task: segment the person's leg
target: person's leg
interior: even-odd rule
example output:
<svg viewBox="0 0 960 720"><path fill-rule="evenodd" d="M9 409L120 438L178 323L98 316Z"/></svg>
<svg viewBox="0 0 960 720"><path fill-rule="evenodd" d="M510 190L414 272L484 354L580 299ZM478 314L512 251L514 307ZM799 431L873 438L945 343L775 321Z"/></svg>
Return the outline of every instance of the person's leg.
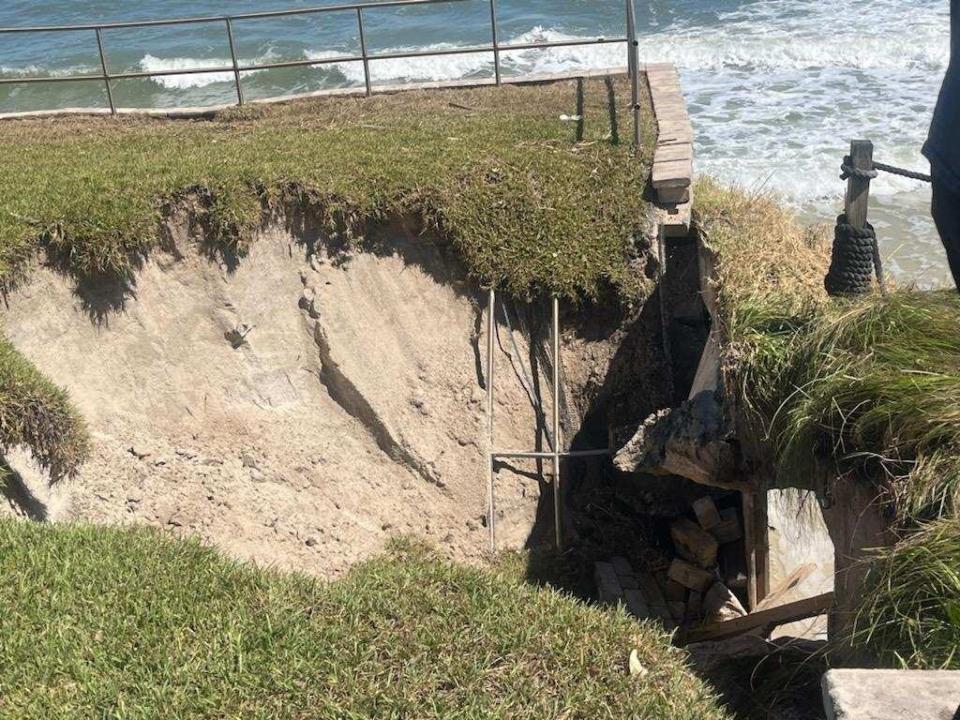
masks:
<svg viewBox="0 0 960 720"><path fill-rule="evenodd" d="M960 292L960 194L955 193L948 187L934 179L933 184L933 193L932 214L946 252L949 265L956 287Z"/></svg>

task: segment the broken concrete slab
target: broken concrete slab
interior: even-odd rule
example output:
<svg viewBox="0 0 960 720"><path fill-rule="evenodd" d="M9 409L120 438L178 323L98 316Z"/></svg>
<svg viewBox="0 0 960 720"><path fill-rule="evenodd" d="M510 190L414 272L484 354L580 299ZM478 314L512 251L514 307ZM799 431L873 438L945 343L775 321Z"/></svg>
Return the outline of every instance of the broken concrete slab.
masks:
<svg viewBox="0 0 960 720"><path fill-rule="evenodd" d="M822 682L825 709L829 720L952 720L960 715L960 671L921 671L899 670L835 669L824 674Z"/></svg>

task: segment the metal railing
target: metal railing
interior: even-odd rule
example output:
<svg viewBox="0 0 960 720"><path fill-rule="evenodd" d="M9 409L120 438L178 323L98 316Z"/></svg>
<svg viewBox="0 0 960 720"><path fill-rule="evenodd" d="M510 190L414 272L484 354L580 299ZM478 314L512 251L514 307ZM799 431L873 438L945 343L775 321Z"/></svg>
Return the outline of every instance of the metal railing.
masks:
<svg viewBox="0 0 960 720"><path fill-rule="evenodd" d="M370 96L374 91L370 69L371 61L468 54L492 53L494 61L494 81L498 86L503 82L501 52L576 46L625 43L628 48L627 68L632 81L631 99L635 116L635 140L639 140L639 65L637 55L636 21L633 0L626 0L626 37L599 37L591 41L582 39L524 43L501 43L496 0L489 0L491 44L416 51L369 53L365 26L365 13L394 8L467 2L472 0L388 0L384 2L353 3L320 7L219 16L91 24L0 28L0 34L92 31L95 35L101 70L100 74L81 74L60 76L0 78L0 85L16 84L100 81L104 83L111 114L117 114L112 85L114 81L191 74L233 73L238 106L245 103L242 76L245 72L295 67L304 67L353 62L363 63L365 93ZM234 22L268 18L325 14L339 12L355 12L360 46L360 55L346 55L329 58L242 64L238 60L234 31ZM231 58L231 65L169 70L110 72L102 31L111 30L201 24L223 24Z"/></svg>

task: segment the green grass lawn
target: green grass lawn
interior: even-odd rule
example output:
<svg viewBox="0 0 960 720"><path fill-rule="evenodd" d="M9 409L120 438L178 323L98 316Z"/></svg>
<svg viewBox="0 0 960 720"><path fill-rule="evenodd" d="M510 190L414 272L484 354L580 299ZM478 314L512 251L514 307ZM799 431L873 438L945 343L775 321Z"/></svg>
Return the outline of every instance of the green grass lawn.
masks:
<svg viewBox="0 0 960 720"><path fill-rule="evenodd" d="M717 720L726 716L709 690L684 667L684 656L661 630L631 620L624 611L593 608L553 590L533 588L511 574L456 567L407 542L397 542L388 555L356 567L344 580L331 584L240 565L194 543L175 541L154 532L78 526L48 526L7 520L0 525L0 716L14 718L531 718L611 718ZM628 674L628 656L634 648L650 674L642 677Z"/></svg>
<svg viewBox="0 0 960 720"><path fill-rule="evenodd" d="M308 210L331 236L358 243L369 226L389 216L416 215L457 245L477 279L517 294L546 289L572 296L591 296L610 284L635 298L644 280L631 270L628 260L646 249L634 247L634 238L645 226L647 206L642 197L648 178L656 127L645 96L644 148L634 160L629 144L632 125L628 84L622 77L614 83L613 124L604 80L585 81L583 140L576 143L576 123L560 117L577 115L577 85L572 81L533 86L410 92L366 98L325 98L275 106L251 106L195 121L134 118L64 118L0 122L0 280L11 281L41 243L71 272L81 276L128 273L159 241L161 220L170 207L188 199L212 246L242 251L257 226L272 209Z"/></svg>

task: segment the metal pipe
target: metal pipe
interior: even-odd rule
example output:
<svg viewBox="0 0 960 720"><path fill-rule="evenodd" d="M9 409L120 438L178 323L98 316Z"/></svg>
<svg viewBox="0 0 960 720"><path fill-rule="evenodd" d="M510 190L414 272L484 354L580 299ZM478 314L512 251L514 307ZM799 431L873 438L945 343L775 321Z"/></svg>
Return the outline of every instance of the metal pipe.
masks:
<svg viewBox="0 0 960 720"><path fill-rule="evenodd" d="M106 62L101 30L97 27L96 32L96 37L101 67L111 114L116 116L116 108L113 98L110 80Z"/></svg>
<svg viewBox="0 0 960 720"><path fill-rule="evenodd" d="M558 551L563 551L562 520L562 500L560 470L560 453L563 446L560 423L560 384L559 319L559 297L553 296L553 321L552 325L553 347L553 421L554 437L553 460L556 547Z"/></svg>
<svg viewBox="0 0 960 720"><path fill-rule="evenodd" d="M223 22L225 15L173 18L167 19L93 24L33 26L0 28L0 33L47 32L66 32L83 30L136 28L197 23L214 23ZM245 20L350 11L360 8L369 9L465 2L467 0L388 0L384 2L364 3L352 3L322 7L316 7L234 14L229 16L232 20Z"/></svg>
<svg viewBox="0 0 960 720"><path fill-rule="evenodd" d="M634 0L626 0L627 45L628 51L628 69L631 85L631 104L634 123L633 142L635 151L639 150L641 143L641 126L639 92L639 68L638 45Z"/></svg>
<svg viewBox="0 0 960 720"><path fill-rule="evenodd" d="M210 66L206 67L108 74L97 74L51 77L24 77L0 79L0 84L25 84L139 79L179 75L229 73L235 69L231 66ZM364 60L363 55L345 55L331 58L298 60L238 65L239 72L303 66L311 66L350 62L360 62ZM419 57L436 57L461 54L487 53L492 52L492 46L466 47L430 50L373 54L366 56L368 60L418 58ZM600 39L592 43L581 40L509 45L499 45L500 50L546 49L556 47L564 47L588 44L606 44L625 41L621 39ZM470 85L481 85L484 81L472 81ZM515 82L524 82L523 78L517 78ZM225 18L217 18L222 23Z"/></svg>
<svg viewBox="0 0 960 720"><path fill-rule="evenodd" d="M229 44L238 100L238 105L244 106L244 98L242 88L240 71L237 56L231 19L228 16L225 21Z"/></svg>
<svg viewBox="0 0 960 720"><path fill-rule="evenodd" d="M501 83L500 55L499 46L499 35L496 0L490 0L490 7L493 51L494 57L495 80L498 87Z"/></svg>
<svg viewBox="0 0 960 720"><path fill-rule="evenodd" d="M367 53L363 15L363 10L359 7L356 12L359 31L359 36L361 48L361 53L363 64L366 95L369 97L372 93L368 54Z"/></svg>
<svg viewBox="0 0 960 720"><path fill-rule="evenodd" d="M487 397L488 431L490 455L488 465L488 527L491 552L496 552L495 519L495 484L494 471L495 456L493 452L494 448L494 402L495 350L495 290L491 286L488 299L487 343Z"/></svg>
<svg viewBox="0 0 960 720"><path fill-rule="evenodd" d="M522 451L506 451L502 452L496 452L492 454L495 459L550 459L554 457L554 452ZM599 457L612 455L615 451L612 449L595 449L593 450L567 451L559 453L560 457L573 459Z"/></svg>

